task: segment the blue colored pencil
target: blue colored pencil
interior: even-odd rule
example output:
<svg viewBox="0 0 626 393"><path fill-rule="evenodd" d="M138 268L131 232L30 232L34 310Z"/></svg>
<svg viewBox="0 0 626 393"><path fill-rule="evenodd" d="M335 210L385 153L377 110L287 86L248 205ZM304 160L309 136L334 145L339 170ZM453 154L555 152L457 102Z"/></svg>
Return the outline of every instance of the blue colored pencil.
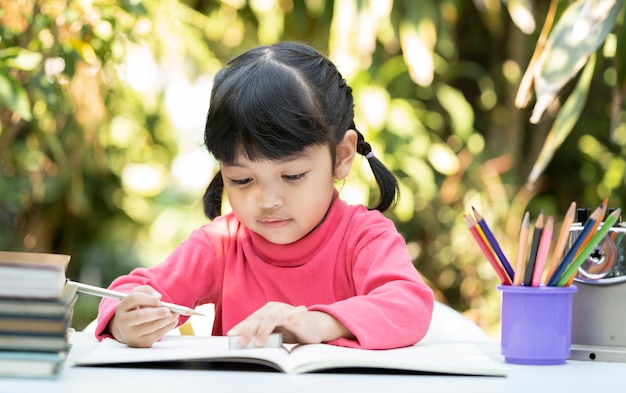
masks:
<svg viewBox="0 0 626 393"><path fill-rule="evenodd" d="M547 285L550 286L556 286L565 270L566 270L568 266L573 260L581 246L589 234L595 226L596 218L589 218L582 230L579 234L571 248L570 248L550 279Z"/></svg>
<svg viewBox="0 0 626 393"><path fill-rule="evenodd" d="M472 207L473 212L475 217L478 224L482 230L489 244L498 258L501 264L505 270L511 281L513 281L514 277L514 271L508 260L504 254L495 237L489 228L483 217Z"/></svg>
<svg viewBox="0 0 626 393"><path fill-rule="evenodd" d="M603 238L607 235L613 225L618 221L621 211L619 208L611 213L602 226L586 244L562 276L557 285L560 286L564 286L569 285L570 282L576 274L577 270L593 251Z"/></svg>

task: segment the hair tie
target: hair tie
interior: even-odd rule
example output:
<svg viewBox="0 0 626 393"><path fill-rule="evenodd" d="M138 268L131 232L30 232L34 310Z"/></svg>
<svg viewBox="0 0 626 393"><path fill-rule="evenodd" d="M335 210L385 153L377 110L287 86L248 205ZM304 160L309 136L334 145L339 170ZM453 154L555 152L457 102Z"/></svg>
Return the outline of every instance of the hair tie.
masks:
<svg viewBox="0 0 626 393"><path fill-rule="evenodd" d="M370 158L374 157L374 153L371 151L365 155L365 158L369 160Z"/></svg>

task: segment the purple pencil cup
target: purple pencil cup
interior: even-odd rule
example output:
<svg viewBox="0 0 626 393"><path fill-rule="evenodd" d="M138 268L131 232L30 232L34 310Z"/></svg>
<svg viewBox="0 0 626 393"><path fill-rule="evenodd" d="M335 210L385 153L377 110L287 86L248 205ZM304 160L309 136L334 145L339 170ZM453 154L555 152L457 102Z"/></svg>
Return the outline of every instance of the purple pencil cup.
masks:
<svg viewBox="0 0 626 393"><path fill-rule="evenodd" d="M502 293L501 316L501 352L507 363L534 365L547 365L564 364L570 355L572 320L573 295L578 289L574 286L561 287L549 286L536 287L501 285L497 287Z"/></svg>

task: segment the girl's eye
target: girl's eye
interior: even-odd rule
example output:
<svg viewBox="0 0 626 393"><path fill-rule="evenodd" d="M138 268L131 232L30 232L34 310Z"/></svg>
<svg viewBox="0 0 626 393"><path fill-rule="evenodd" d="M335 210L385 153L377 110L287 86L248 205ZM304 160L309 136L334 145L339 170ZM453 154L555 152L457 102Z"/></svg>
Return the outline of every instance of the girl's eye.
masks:
<svg viewBox="0 0 626 393"><path fill-rule="evenodd" d="M242 186L247 184L251 182L252 179L250 178L246 178L242 179L230 179L230 181L233 185L238 186Z"/></svg>
<svg viewBox="0 0 626 393"><path fill-rule="evenodd" d="M307 172L295 175L284 175L283 178L288 181L293 182L297 181L303 178L306 174L306 173Z"/></svg>

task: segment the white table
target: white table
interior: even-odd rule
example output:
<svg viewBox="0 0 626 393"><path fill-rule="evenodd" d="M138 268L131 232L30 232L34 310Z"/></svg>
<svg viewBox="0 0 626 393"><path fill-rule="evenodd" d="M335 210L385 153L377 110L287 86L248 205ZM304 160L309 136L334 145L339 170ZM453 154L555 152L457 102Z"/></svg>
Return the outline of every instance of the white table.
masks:
<svg viewBox="0 0 626 393"><path fill-rule="evenodd" d="M35 393L39 392L54 393L97 393L130 392L136 393L209 392L249 393L254 392L322 393L335 392L427 392L444 391L469 393L474 392L538 393L543 392L585 392L622 391L621 381L626 373L626 363L611 363L587 361L568 361L565 365L549 366L525 366L509 365L510 369L506 377L441 376L429 375L310 374L290 375L274 372L181 370L72 367L73 360L83 356L97 344L91 333L81 332L75 334L72 339L73 346L59 379L47 380L19 379L0 379L0 393ZM498 342L486 341L481 344L489 355L501 361Z"/></svg>

